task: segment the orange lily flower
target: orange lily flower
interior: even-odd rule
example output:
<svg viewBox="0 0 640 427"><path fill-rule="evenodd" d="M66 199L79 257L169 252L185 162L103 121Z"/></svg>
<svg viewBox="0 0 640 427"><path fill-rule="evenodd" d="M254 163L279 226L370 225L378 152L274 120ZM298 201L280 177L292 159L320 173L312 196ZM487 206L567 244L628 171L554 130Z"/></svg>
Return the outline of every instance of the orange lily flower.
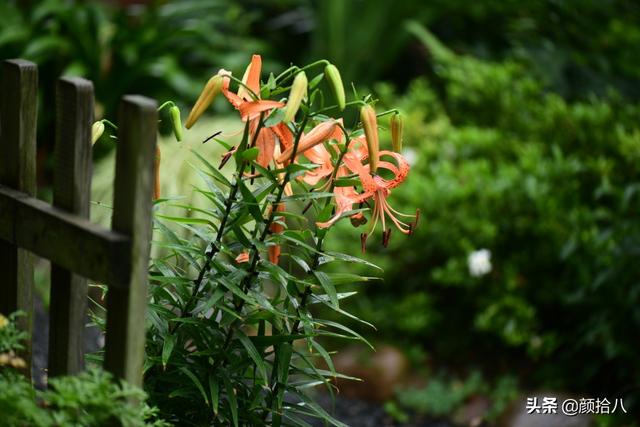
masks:
<svg viewBox="0 0 640 427"><path fill-rule="evenodd" d="M387 245L390 237L391 229L386 226L388 217L398 230L404 234L411 234L417 225L419 210L413 215L404 214L394 209L387 201L392 189L398 186L405 180L410 168L409 163L401 154L385 150L378 152L378 169L385 169L391 173L392 178L388 179L383 178L379 175L370 173L370 165L362 163L368 158L368 151L361 140L344 156L344 168L358 176L363 188L363 192L358 194L353 187L337 187L334 191L337 208L334 216L326 222L316 223L321 228L326 228L332 225L356 204L363 203L371 199L374 203L372 214L372 222L367 233L362 233L361 237L363 253L368 235L375 230L379 220L382 224L383 232L383 246ZM413 221L409 223L402 221L399 217L413 218ZM380 159L390 156L396 163Z"/></svg>
<svg viewBox="0 0 640 427"><path fill-rule="evenodd" d="M245 86L241 86L236 94L229 90L230 78L223 79L221 91L230 103L238 110L243 121L249 121L249 129L250 141L255 140L255 145L261 150L256 162L265 168L273 160L276 143L276 137L280 142L282 149L286 150L293 142L293 136L289 128L283 122L271 127L261 128L256 136L260 116L263 112L268 115L274 108L282 108L285 104L277 101L260 99L260 79L262 63L261 55L253 55L251 62L246 69L242 80ZM222 70L218 73L228 77L229 72Z"/></svg>
<svg viewBox="0 0 640 427"><path fill-rule="evenodd" d="M317 125L306 134L301 137L298 146L296 156L302 154L306 155L306 151L326 141L333 139L339 140L342 136L342 129L338 125L342 120L335 121L337 120L330 119ZM284 163L289 160L293 152L293 145L291 145L276 159L280 163Z"/></svg>
<svg viewBox="0 0 640 427"><path fill-rule="evenodd" d="M249 261L249 253L246 251L242 251L235 259L235 260L238 264L245 263Z"/></svg>
<svg viewBox="0 0 640 427"><path fill-rule="evenodd" d="M268 255L270 262L274 264L278 264L281 251L280 245L273 245L268 247ZM284 221L284 216L275 216L274 220L270 226L270 234L278 234L284 231L284 225L277 221ZM276 207L276 212L283 212L285 209L285 203L279 203Z"/></svg>

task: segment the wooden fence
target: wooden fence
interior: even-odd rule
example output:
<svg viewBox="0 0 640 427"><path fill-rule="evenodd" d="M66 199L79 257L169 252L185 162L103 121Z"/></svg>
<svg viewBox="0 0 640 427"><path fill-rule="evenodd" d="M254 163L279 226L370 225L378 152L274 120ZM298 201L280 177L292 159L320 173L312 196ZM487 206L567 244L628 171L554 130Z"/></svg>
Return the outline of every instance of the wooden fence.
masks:
<svg viewBox="0 0 640 427"><path fill-rule="evenodd" d="M120 106L112 226L109 230L91 223L89 217L92 159L91 129L94 118L93 83L80 78L60 78L57 84L56 103L55 168L52 206L36 198L36 137L38 76L35 64L22 60L7 60L2 63L0 89L0 312L6 315L19 309L28 314L19 321L19 326L31 333L33 313L33 254L51 260L50 330L48 376L73 374L82 370L84 365L83 336L87 303L87 278L109 286L107 298L107 325L105 349L105 369L137 386L141 384L144 351L147 274L152 223L151 219L153 174L157 124L157 106L155 101L141 96L124 96Z"/></svg>

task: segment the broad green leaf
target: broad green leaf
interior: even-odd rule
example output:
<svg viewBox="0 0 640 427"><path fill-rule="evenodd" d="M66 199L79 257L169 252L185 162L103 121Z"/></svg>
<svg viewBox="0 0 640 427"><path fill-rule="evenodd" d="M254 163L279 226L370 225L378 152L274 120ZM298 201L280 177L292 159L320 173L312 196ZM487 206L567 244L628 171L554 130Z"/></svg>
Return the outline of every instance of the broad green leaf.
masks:
<svg viewBox="0 0 640 427"><path fill-rule="evenodd" d="M246 161L250 162L256 160L261 150L257 147L253 147L245 150L241 153L241 157Z"/></svg>

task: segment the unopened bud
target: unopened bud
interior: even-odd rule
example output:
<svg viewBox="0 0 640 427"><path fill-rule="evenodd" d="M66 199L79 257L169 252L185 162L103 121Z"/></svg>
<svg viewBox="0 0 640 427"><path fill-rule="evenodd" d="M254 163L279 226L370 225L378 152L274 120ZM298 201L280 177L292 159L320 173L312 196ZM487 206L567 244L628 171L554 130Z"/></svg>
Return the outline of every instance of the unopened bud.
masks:
<svg viewBox="0 0 640 427"><path fill-rule="evenodd" d="M338 121L332 119L324 122L315 127L307 134L302 137L301 138L298 145L296 155L303 153L314 146L336 137L336 129L338 129ZM288 160L291 160L295 146L294 144L283 152L276 160L277 162L282 163Z"/></svg>
<svg viewBox="0 0 640 427"><path fill-rule="evenodd" d="M400 114L396 113L391 117L390 123L392 142L393 151L401 154L403 139L403 120Z"/></svg>
<svg viewBox="0 0 640 427"><path fill-rule="evenodd" d="M98 121L92 124L92 145L96 143L100 138L103 135L105 128L103 121Z"/></svg>
<svg viewBox="0 0 640 427"><path fill-rule="evenodd" d="M294 119L303 99L307 92L308 81L305 73L301 70L295 77L291 88L289 98L286 107L283 121L287 123Z"/></svg>
<svg viewBox="0 0 640 427"><path fill-rule="evenodd" d="M346 100L344 86L339 71L336 66L332 64L328 64L325 68L324 73L326 77L336 99L336 101L341 111L345 109L346 104Z"/></svg>
<svg viewBox="0 0 640 427"><path fill-rule="evenodd" d="M189 130L207 108L211 105L215 97L221 90L224 76L218 74L210 78L191 111L187 119L185 126Z"/></svg>
<svg viewBox="0 0 640 427"><path fill-rule="evenodd" d="M181 141L183 135L182 130L182 126L180 112L179 108L173 104L169 111L174 135L177 141Z"/></svg>
<svg viewBox="0 0 640 427"><path fill-rule="evenodd" d="M379 153L379 145L376 114L374 109L369 105L364 105L360 111L360 116L364 131L368 149L370 172L374 174L377 170Z"/></svg>

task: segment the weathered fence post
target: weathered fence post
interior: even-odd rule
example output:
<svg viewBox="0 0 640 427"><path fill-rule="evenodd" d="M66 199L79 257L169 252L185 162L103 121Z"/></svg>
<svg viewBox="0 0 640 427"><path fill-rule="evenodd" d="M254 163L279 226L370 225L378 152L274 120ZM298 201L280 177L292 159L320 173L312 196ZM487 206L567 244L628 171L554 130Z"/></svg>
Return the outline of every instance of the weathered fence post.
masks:
<svg viewBox="0 0 640 427"><path fill-rule="evenodd" d="M84 218L89 218L92 162L91 129L94 118L94 99L92 82L79 78L62 78L58 81L56 97L56 136L53 205ZM49 353L48 371L50 376L76 374L84 368L84 334L87 303L87 283L86 279L58 265L52 263L51 270Z"/></svg>
<svg viewBox="0 0 640 427"><path fill-rule="evenodd" d="M3 62L0 94L0 183L33 196L36 191L36 131L37 109L37 68L35 64L22 60L8 60ZM0 312L7 315L17 310L23 310L26 316L19 319L18 325L30 334L32 329L33 297L33 257L31 253L11 243L0 240L0 269L2 276L0 280ZM25 357L30 367L31 346L29 341Z"/></svg>
<svg viewBox="0 0 640 427"><path fill-rule="evenodd" d="M117 376L139 387L142 383L142 370L144 355L145 331L145 319L147 299L147 280L152 224L151 214L153 181L153 165L155 153L158 114L156 101L140 96L125 96L120 106L114 201L114 211L112 225L113 230L131 236L132 242L129 256L130 262L130 276L128 282L111 286L107 298L107 327L105 361L105 368Z"/></svg>

